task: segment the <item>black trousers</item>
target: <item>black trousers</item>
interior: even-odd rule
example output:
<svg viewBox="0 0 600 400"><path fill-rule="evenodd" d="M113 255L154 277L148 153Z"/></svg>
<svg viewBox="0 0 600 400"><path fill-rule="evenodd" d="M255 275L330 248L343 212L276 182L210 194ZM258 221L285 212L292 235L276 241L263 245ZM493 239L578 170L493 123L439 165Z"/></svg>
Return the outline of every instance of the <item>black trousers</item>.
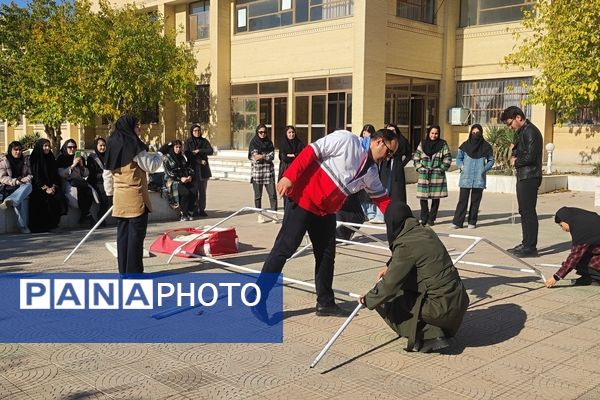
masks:
<svg viewBox="0 0 600 400"><path fill-rule="evenodd" d="M315 259L315 277L317 301L321 306L329 306L334 304L334 293L332 288L336 242L335 241L336 217L334 213L323 216L319 216L303 209L290 199L284 214L283 222L272 249L262 268L262 273L280 273L286 261L298 248L304 235L307 231L311 240ZM262 290L270 290L276 282L272 278L261 274L259 280ZM266 299L266 293L262 296Z"/></svg>
<svg viewBox="0 0 600 400"><path fill-rule="evenodd" d="M146 209L142 215L132 218L118 218L117 233L118 268L120 274L144 273L143 260L143 245L146 234L148 219L148 210Z"/></svg>
<svg viewBox="0 0 600 400"><path fill-rule="evenodd" d="M471 225L476 225L478 217L479 208L483 192L483 188L460 188L459 198L453 218L453 224L462 228L466 217L467 209L467 205L469 201L469 197L471 197L471 203L470 201L468 224Z"/></svg>
<svg viewBox="0 0 600 400"><path fill-rule="evenodd" d="M95 183L93 186L97 193L99 198L99 205L97 219L99 220L106 212L112 205L112 196L107 196L102 183Z"/></svg>
<svg viewBox="0 0 600 400"><path fill-rule="evenodd" d="M431 209L429 209L428 204L428 200L424 199L420 199L420 205L421 209L420 218L423 224L430 222L435 222L437 215L440 203L440 199L431 199Z"/></svg>
<svg viewBox="0 0 600 400"><path fill-rule="evenodd" d="M77 187L77 197L78 207L80 210L80 214L82 218L88 216L90 213L90 209L94 199L91 188L87 185L84 187Z"/></svg>
<svg viewBox="0 0 600 400"><path fill-rule="evenodd" d="M184 184L180 182L177 187L179 198L179 202L180 210L183 214L187 214L188 212L192 212L194 205L196 201L196 187L192 183L188 183Z"/></svg>
<svg viewBox="0 0 600 400"><path fill-rule="evenodd" d="M200 174L196 174L196 180L194 184L195 190L193 194L195 201L195 210L199 213L205 212L206 206L206 199L207 187L208 179L199 178ZM192 203L192 208L194 206Z"/></svg>
<svg viewBox="0 0 600 400"><path fill-rule="evenodd" d="M275 184L276 183L272 182L268 184L263 184L253 183L254 196L255 206L257 208L261 208L262 192L262 187L264 186L266 190L269 197L271 210L277 211L277 199L275 189Z"/></svg>
<svg viewBox="0 0 600 400"><path fill-rule="evenodd" d="M537 178L518 180L516 186L516 192L518 204L518 210L521 217L522 237L523 235L522 244L526 249L531 249L536 248L537 244L539 224L536 211L537 199L537 192L541 182L541 177Z"/></svg>

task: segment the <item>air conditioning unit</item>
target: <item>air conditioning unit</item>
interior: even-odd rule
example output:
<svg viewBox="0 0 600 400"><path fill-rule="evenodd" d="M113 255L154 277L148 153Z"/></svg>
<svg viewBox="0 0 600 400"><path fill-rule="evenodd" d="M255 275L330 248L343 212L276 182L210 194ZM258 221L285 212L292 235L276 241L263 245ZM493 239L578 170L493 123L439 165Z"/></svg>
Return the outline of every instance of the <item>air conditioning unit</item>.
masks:
<svg viewBox="0 0 600 400"><path fill-rule="evenodd" d="M456 125L460 126L469 124L469 120L470 110L466 108L458 107L454 107L449 109L449 117L448 121L450 125Z"/></svg>

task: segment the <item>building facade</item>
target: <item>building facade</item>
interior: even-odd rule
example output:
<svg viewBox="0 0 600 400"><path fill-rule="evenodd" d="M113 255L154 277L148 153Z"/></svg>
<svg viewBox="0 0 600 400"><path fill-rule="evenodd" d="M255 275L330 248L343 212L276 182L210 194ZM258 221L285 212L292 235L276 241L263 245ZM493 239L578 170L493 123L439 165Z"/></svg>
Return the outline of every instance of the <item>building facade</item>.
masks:
<svg viewBox="0 0 600 400"><path fill-rule="evenodd" d="M600 134L595 136L597 117L589 113L571 124L556 127L554 115L545 105L524 105L527 93L523 85L531 81L535 71L503 66L502 60L516 45L512 30L521 28L522 9L534 6L531 0L223 0L148 0L138 2L146 12L158 12L166 17L166 29L177 30L177 43L190 42L197 60L198 83L185 108L168 103L146 118L145 131L149 142L163 143L174 137L186 137L191 123L200 123L208 131L211 142L220 149L246 150L257 123L265 123L275 144L282 138L285 125L295 125L302 141L311 142L336 129L344 128L358 133L366 122L380 128L386 122L396 123L415 149L429 124L441 124L442 134L454 151L467 136L468 123L498 124L501 111L511 105L520 106L543 133L545 142L556 144L555 163L599 162ZM96 126L68 131L89 148L95 135L106 135L108 127L99 119ZM449 110L457 107L468 109L465 125L450 125ZM12 137L19 136L13 128Z"/></svg>

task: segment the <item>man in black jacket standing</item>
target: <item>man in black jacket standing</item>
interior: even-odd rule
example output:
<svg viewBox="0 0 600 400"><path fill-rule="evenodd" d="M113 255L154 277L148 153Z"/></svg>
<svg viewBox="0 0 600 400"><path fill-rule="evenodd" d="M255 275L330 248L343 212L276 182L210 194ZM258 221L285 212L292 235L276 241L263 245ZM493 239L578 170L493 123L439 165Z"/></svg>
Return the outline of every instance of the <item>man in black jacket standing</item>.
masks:
<svg viewBox="0 0 600 400"><path fill-rule="evenodd" d="M538 128L527 119L521 109L514 105L505 109L501 115L500 120L517 134L512 152L511 164L516 168L516 175L517 179L516 190L519 212L521 216L522 232L523 237L522 243L507 250L520 257L537 257L538 222L536 210L537 196L537 191L541 183L542 177L543 138Z"/></svg>

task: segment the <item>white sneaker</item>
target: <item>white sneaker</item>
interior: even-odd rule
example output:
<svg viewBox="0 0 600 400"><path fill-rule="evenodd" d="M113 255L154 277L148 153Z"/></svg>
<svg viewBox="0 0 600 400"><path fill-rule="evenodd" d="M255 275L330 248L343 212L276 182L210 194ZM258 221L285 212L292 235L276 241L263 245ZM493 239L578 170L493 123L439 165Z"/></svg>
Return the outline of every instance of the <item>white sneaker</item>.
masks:
<svg viewBox="0 0 600 400"><path fill-rule="evenodd" d="M1 203L0 204L0 209L5 210L10 206L13 206L13 204L12 200L8 199Z"/></svg>
<svg viewBox="0 0 600 400"><path fill-rule="evenodd" d="M469 224L467 228L470 229L475 229L476 227L476 225Z"/></svg>
<svg viewBox="0 0 600 400"><path fill-rule="evenodd" d="M372 224L384 224L385 222L384 220L376 218L374 218L368 221L368 222Z"/></svg>
<svg viewBox="0 0 600 400"><path fill-rule="evenodd" d="M453 224L448 228L453 230L458 229L462 228L456 225Z"/></svg>
<svg viewBox="0 0 600 400"><path fill-rule="evenodd" d="M264 219L266 218L261 214L259 214L257 219L258 223L262 224L268 222Z"/></svg>

